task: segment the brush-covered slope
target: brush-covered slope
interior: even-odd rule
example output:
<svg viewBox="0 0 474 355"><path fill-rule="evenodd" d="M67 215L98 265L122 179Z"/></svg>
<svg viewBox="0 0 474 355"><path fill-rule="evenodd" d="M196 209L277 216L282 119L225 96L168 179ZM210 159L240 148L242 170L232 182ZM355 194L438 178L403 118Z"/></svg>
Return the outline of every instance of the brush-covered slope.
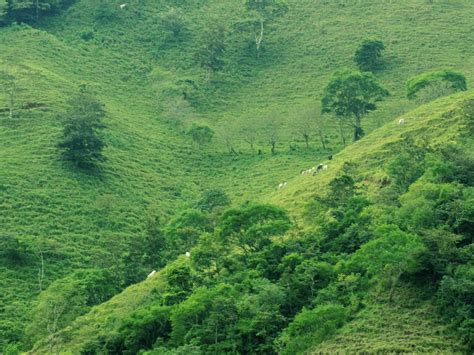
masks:
<svg viewBox="0 0 474 355"><path fill-rule="evenodd" d="M16 74L19 81L18 109L13 120L8 119L5 109L6 94L0 93L0 237L13 241L13 248L22 258L13 265L2 258L0 262L0 345L24 342L24 330L31 320L32 301L51 283L77 269L104 268L122 275L125 271L124 262L137 236L143 236L149 216L166 220L182 208L192 206L202 191L212 187L223 188L236 204L247 201L270 201L284 206L297 216L302 215L304 204L319 187L318 179L296 177L300 171L322 161L331 152L338 152L342 146L333 123L325 133L328 149L321 149L314 136L307 150L297 132L304 110L318 110L322 90L334 71L346 66L353 67L352 56L359 42L368 37L379 37L387 46L384 69L376 75L392 94L363 124L368 132L389 122L375 137L379 146L407 130L418 127L414 115L410 113L405 127L396 126L393 119L417 105L405 99L405 82L410 76L434 69L449 68L463 72L470 83L473 79L473 48L470 44L474 4L462 1L428 4L422 0L386 4L375 0L338 2L303 0L288 0L288 12L268 27L261 54L257 60L253 46L253 34L239 30L239 23L246 17L242 1L184 0L130 0L122 11L114 1L78 0L58 16L43 18L32 28L24 24L0 28L0 67ZM99 175L76 171L60 160L56 146L62 127L59 118L67 101L81 84L90 84L106 107L106 161ZM220 22L227 27L227 50L224 56L225 66L207 83L204 71L195 60L210 22ZM183 121L186 129L194 122L209 125L218 133L210 146L200 147L192 142L175 121ZM173 8L181 13L186 27L181 37L173 40L163 26L163 17ZM188 101L184 106L176 105L174 86L184 81L194 82ZM277 155L269 154L268 121L275 121L278 131ZM353 154L348 150L329 167L327 178L341 164ZM249 131L256 134L254 151L245 143ZM276 186L283 181L290 181L288 190L276 192ZM228 154L226 144L230 142L240 155ZM365 152L364 144L353 145L357 154ZM44 260L44 281L37 281ZM429 114L420 109L421 125ZM440 137L450 137L451 127ZM434 105L450 106L447 100ZM135 281L143 276L142 272L132 277Z"/></svg>
<svg viewBox="0 0 474 355"><path fill-rule="evenodd" d="M427 144L426 148L433 149L460 143L459 137L467 134L466 122L459 110L460 104L473 96L468 93L444 98L404 115L406 125L398 125L398 120L388 123L339 153L328 163L329 169L314 176L295 177L289 180L289 187L272 195L268 200L292 211L292 216L304 221L299 227L311 226L311 217L314 212L312 201L318 196L323 196L329 184L341 170L344 163L350 162L355 169L351 172L373 199L380 198L387 162L394 161L404 141L410 139ZM362 310L357 312L334 336L307 353L361 352L414 353L462 353L466 350L434 305L427 285L411 285L404 283L397 287L395 301L387 302L381 291L372 287L364 298ZM152 278L130 287L107 302L93 308L91 312L77 319L59 333L58 342L63 352L74 354L89 348L109 346L113 335L124 329L132 317L144 317L152 307L162 303L164 295L170 290L169 271L181 267L194 267L193 251L190 258L181 257ZM42 352L45 348L46 340L35 345L34 351ZM463 144L472 144L471 140L462 139ZM193 307L205 307L197 302ZM311 333L303 334L311 339Z"/></svg>

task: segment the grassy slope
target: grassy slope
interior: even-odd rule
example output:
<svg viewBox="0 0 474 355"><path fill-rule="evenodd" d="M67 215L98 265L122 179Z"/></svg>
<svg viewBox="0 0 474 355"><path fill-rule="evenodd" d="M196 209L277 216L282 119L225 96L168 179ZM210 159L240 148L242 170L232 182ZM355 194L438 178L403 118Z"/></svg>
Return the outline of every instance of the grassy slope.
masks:
<svg viewBox="0 0 474 355"><path fill-rule="evenodd" d="M423 0L387 4L376 1L318 2L310 0L288 0L291 11L270 31L263 59L257 62L243 54L239 48L229 53L227 71L217 77L215 87L202 87L203 93L196 113L200 119L209 122L218 129L226 128L236 121L257 120L261 117L275 113L284 128L278 155L258 157L246 151L237 159L224 154L221 147L198 152L157 115L156 101L146 75L157 64L178 75L199 80L201 73L192 62L194 40L191 34L184 48L160 46L160 33L152 16L172 1L146 1L145 21L138 20L133 8L139 1L129 1L131 10L107 25L94 25L95 0L81 0L62 16L45 21L43 27L47 32L21 28L0 29L1 61L10 56L42 73L39 78L26 80L28 101L46 103L47 109L24 111L12 123L0 117L0 143L1 159L0 182L1 234L15 234L24 239L53 239L63 257L59 260L47 260L46 278L49 282L74 268L94 265L108 267L103 256L113 243L117 244L141 231L147 206L155 203L163 214L169 214L190 201L206 186L223 186L237 202L252 199L269 200L283 205L296 213L302 212L304 204L320 186L310 178L296 177L298 171L319 162L325 153L317 149L288 152L287 145L294 137L294 129L289 127L298 117L298 110L316 105L322 89L332 72L342 66L351 66L351 56L358 42L369 35L384 39L388 47L386 71L379 73L380 80L392 91L392 96L366 122L372 129L412 107L403 97L405 80L413 74L440 67L449 67L464 72L470 82L474 77L472 48L469 44L474 4L463 0L429 5ZM67 97L83 81L92 82L108 109L109 145L106 153L109 159L101 178L74 173L58 162L54 145L61 130L55 116L62 108ZM13 269L0 266L0 275L2 318L12 321L12 325L0 330L4 340L24 324L31 299L36 295L36 260L24 266ZM227 6L238 7L236 0L196 1L186 7L192 33L203 29L210 13L231 20L239 11L229 11ZM97 41L87 43L80 40L80 32L95 27ZM348 150L331 167L325 179L329 179L336 166L355 154ZM391 133L401 130L393 124L390 131L378 131L378 139L391 139ZM292 180L287 191L275 192L275 185L284 180ZM242 47L243 37L231 36L231 42ZM362 153L366 148L360 143L353 148ZM336 150L340 147L332 140L332 148ZM238 70L233 69L236 63L242 64Z"/></svg>
<svg viewBox="0 0 474 355"><path fill-rule="evenodd" d="M336 351L347 351L430 352L453 353L462 349L446 326L437 317L429 302L418 299L419 293L401 288L397 292L396 302L392 305L381 303L368 303L368 307L358 314L355 319L342 328L335 338L315 349L315 353L332 353ZM425 136L433 145L455 140L463 129L463 124L458 115L451 115L447 118L442 117L444 113L452 111L458 102L473 94L461 94L439 100L406 115L407 125L402 127L392 122L373 132L356 145L350 146L337 155L331 163L331 169L314 177L299 177L290 181L290 187L281 195L274 194L271 201L289 208L294 212L303 212L310 198L322 191L344 161L349 159L360 166L364 166L363 172L368 178L364 181L373 194L377 192L377 178L384 160L394 155L388 147L398 144L403 137L410 135L420 138L420 131L425 131ZM87 342L96 340L98 336L112 332L121 326L121 321L133 310L145 306L153 301L154 289L165 282L158 277L130 287L110 301L96 307L88 314L78 319L63 332L66 340L63 347L72 353L78 352Z"/></svg>
<svg viewBox="0 0 474 355"><path fill-rule="evenodd" d="M405 292L393 304L383 303L371 303L366 308L356 315L354 319L339 331L334 337L318 346L308 353L315 354L357 353L384 354L411 353L440 354L462 354L464 350L452 333L438 317L435 309L428 303L419 301L416 294Z"/></svg>

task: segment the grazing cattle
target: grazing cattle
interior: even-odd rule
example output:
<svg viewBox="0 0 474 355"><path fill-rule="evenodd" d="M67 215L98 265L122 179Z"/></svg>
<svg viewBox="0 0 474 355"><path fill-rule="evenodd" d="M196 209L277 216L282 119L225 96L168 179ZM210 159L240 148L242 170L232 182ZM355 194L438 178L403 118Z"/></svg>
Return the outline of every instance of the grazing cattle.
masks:
<svg viewBox="0 0 474 355"><path fill-rule="evenodd" d="M283 187L283 183L281 183L278 185L278 189L282 189Z"/></svg>
<svg viewBox="0 0 474 355"><path fill-rule="evenodd" d="M323 165L322 168L322 170L327 170L328 169L328 165Z"/></svg>
<svg viewBox="0 0 474 355"><path fill-rule="evenodd" d="M404 119L400 119L398 123L400 125L404 125L406 123Z"/></svg>
<svg viewBox="0 0 474 355"><path fill-rule="evenodd" d="M333 155L330 155L326 158L330 161L333 159Z"/></svg>
<svg viewBox="0 0 474 355"><path fill-rule="evenodd" d="M126 8L127 4L125 3L123 4L121 4L120 7L122 9Z"/></svg>
<svg viewBox="0 0 474 355"><path fill-rule="evenodd" d="M186 257L190 257L191 256L190 252L186 252L185 255Z"/></svg>
<svg viewBox="0 0 474 355"><path fill-rule="evenodd" d="M152 277L156 274L156 270L154 270L147 276L147 280L148 279Z"/></svg>
<svg viewBox="0 0 474 355"><path fill-rule="evenodd" d="M323 164L319 164L317 167L317 172L321 172L319 171L323 170Z"/></svg>

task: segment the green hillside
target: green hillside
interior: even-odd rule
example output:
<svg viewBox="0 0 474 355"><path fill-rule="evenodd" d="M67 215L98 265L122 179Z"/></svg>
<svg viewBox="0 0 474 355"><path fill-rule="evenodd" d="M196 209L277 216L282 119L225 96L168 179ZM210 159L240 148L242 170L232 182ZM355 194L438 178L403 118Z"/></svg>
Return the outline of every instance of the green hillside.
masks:
<svg viewBox="0 0 474 355"><path fill-rule="evenodd" d="M69 0L59 11L24 18L28 24L15 24L3 16L0 2L0 72L14 74L18 89L14 117L8 117L8 90L0 90L0 301L0 348L46 353L52 338L60 353L115 351L108 348L114 335L120 340L121 326L138 311L141 318L153 307L169 315L197 289L225 284L236 289L228 292L242 303L233 291L252 298L256 289L284 288L282 265L274 279L254 264L243 263L238 247L226 245L225 271L215 274L190 263L197 280L180 301L167 302L170 292L162 275L140 283L152 269L158 270L192 247L206 249L202 235L221 233L222 209L189 212L189 208L200 209L203 194L211 189L225 192L235 209L269 202L288 212L291 228L274 235L266 253L272 254L273 244L282 244L286 254L310 259L301 248L312 248L321 262L328 263L332 271L327 287L336 282L335 274L365 273L344 268L354 251L325 250L316 195L321 197L351 161L349 174L381 212L367 211L375 221L367 228L371 236L378 225L394 223L408 233L426 233L405 225L391 204L407 191L383 191L384 184L395 184L387 169L410 139L441 160L443 147L456 147L472 160L472 143L467 134L467 117L459 110L472 94L456 94L423 105L439 92L427 92L418 100L407 100L405 81L418 74L446 68L464 74L469 86L474 80L474 48L470 44L474 6L468 1L342 1L286 0L287 12L268 21L261 50L257 55L243 0L130 0L123 9L117 1ZM441 279L452 275L459 265L471 266L468 228L472 215L468 207L472 194L468 180L459 183L459 220L463 227L449 225L446 230L459 236L459 255L449 258L450 274L437 273L430 285L415 285L413 309L404 309L402 304L388 305L360 295L376 287L376 275L356 298L366 307L360 312L344 304L350 314L334 339L314 351L388 351L464 352L469 345L469 308L458 302L457 326L468 330L457 333L436 312L435 295ZM328 118L323 130L325 148L316 134L324 89L336 71L346 67L356 69L352 55L365 38L378 38L386 44L382 67L374 76L391 94L362 121L367 137L344 148L336 119ZM57 144L62 133L64 112L81 85L88 85L105 107L105 161L97 171L83 171L60 159ZM282 333L302 307L315 308L315 298L293 307L284 302L279 305L283 319L264 335L253 335L260 347L245 351L274 352ZM221 67L206 81L207 70L200 65L198 56L216 24L222 26L225 45ZM231 352L231 347L206 348L195 339L186 344L175 335L169 343L166 337L136 350L171 351ZM40 315L57 295L74 298L75 309L62 312L58 328L48 333ZM391 322L390 306L404 314L398 326L381 330L364 326L380 315ZM216 133L209 144L198 144L189 133L195 125L207 125ZM86 301L83 291L74 294L73 288L88 290L101 284L103 275L111 285ZM397 349L398 330L419 326L420 331ZM301 175L300 171L325 163L329 168L316 176ZM270 280L271 286L248 286L251 278ZM309 148L305 144L301 131L310 122ZM434 180L423 166L422 183ZM466 276L466 300L473 295ZM248 321L247 328L262 326L256 320ZM180 26L180 34L173 34L171 26ZM407 285L417 273L405 275ZM288 182L288 188L276 189L281 182ZM345 128L344 133L349 144L351 132ZM276 144L275 155L270 151L273 138ZM352 335L360 340L352 348ZM2 76L1 87L9 88ZM417 163L431 165L431 159ZM458 181L456 176L442 183Z"/></svg>

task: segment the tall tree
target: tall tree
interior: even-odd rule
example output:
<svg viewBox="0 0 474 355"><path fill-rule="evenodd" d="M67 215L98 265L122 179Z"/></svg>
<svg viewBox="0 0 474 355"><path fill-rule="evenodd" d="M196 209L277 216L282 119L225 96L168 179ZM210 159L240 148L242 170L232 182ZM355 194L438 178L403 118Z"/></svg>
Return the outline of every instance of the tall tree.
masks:
<svg viewBox="0 0 474 355"><path fill-rule="evenodd" d="M363 117L367 115L368 113L377 109L376 102L380 101L390 93L380 85L372 74L346 70L347 71L336 72L332 80L325 89L322 101L322 113L333 113L339 118L347 120L352 126L354 130L354 141L360 140L364 133L361 123Z"/></svg>
<svg viewBox="0 0 474 355"><path fill-rule="evenodd" d="M255 36L255 41L257 53L257 58L260 54L260 50L265 34L266 24L277 17L284 15L288 9L287 5L281 0L246 0L246 8L249 13Z"/></svg>
<svg viewBox="0 0 474 355"><path fill-rule="evenodd" d="M69 100L69 109L63 114L64 122L63 134L58 146L62 151L63 158L82 168L93 168L99 162L106 161L102 152L106 144L100 132L106 127L102 122L106 112L104 106L87 87L81 87L80 92Z"/></svg>

